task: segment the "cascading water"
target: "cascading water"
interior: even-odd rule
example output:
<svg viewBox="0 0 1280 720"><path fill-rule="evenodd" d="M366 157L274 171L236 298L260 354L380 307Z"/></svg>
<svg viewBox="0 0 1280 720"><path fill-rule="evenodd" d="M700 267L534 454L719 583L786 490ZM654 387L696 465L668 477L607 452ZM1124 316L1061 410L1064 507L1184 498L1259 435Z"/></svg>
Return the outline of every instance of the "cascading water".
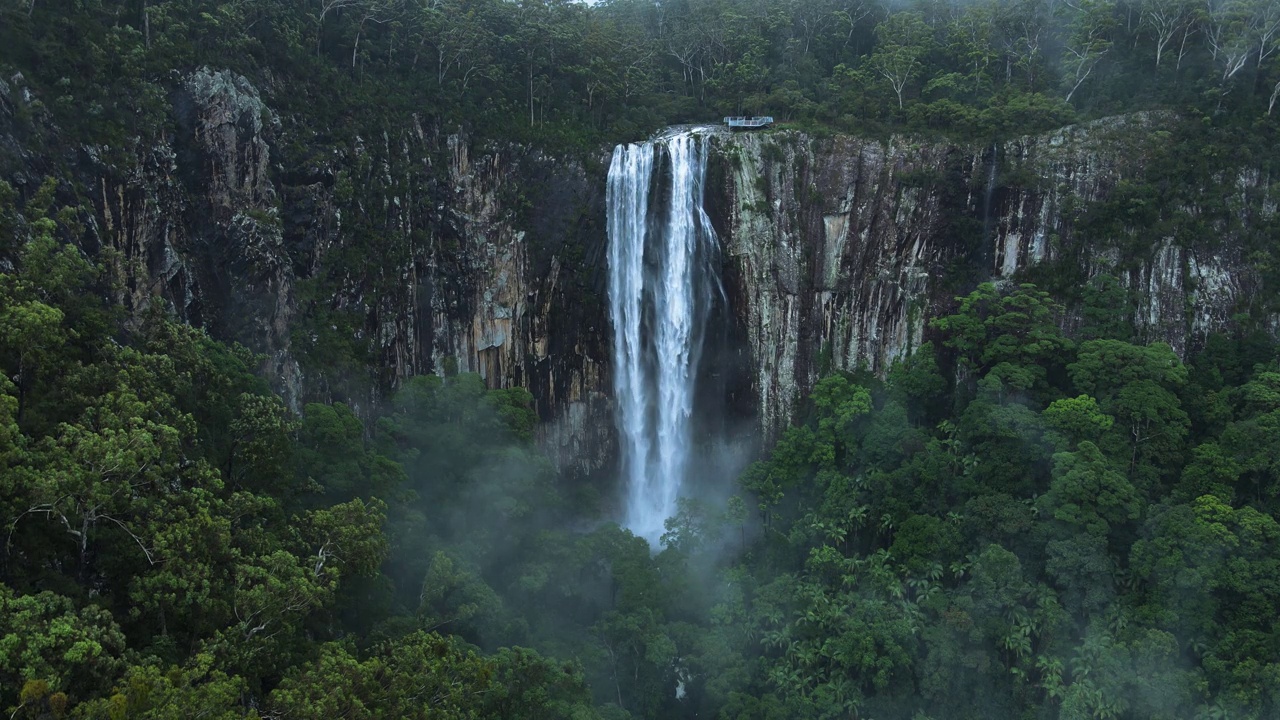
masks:
<svg viewBox="0 0 1280 720"><path fill-rule="evenodd" d="M689 469L696 370L702 347L704 326L716 283L713 259L718 249L715 234L703 204L708 138L696 129L668 133L651 142L621 145L614 149L608 177L609 294L613 334L614 384L626 496L624 524L656 545L663 532L665 520L676 513L676 504Z"/></svg>

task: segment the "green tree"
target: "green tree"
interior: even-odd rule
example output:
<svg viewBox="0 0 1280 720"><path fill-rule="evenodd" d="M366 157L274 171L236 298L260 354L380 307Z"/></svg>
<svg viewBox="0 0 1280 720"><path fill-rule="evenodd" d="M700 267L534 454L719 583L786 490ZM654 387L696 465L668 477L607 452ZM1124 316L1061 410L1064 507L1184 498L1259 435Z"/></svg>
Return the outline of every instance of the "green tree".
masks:
<svg viewBox="0 0 1280 720"><path fill-rule="evenodd" d="M1140 499L1137 492L1124 475L1114 470L1098 448L1092 442L1083 441L1075 452L1061 452L1054 455L1053 480L1048 491L1036 501L1041 514L1072 527L1068 534L1081 531L1101 537L1107 536L1118 525L1138 517L1140 509Z"/></svg>
<svg viewBox="0 0 1280 720"><path fill-rule="evenodd" d="M60 692L70 696L72 702L105 692L124 670L125 637L107 611L95 606L77 609L70 599L48 592L23 596L0 584L0 684L5 690L0 700L13 712L24 702L19 693L27 683L38 683L42 686L41 697L51 692Z"/></svg>
<svg viewBox="0 0 1280 720"><path fill-rule="evenodd" d="M1280 374L1272 372L1261 372L1234 392L1236 404L1239 409L1239 419L1229 424L1223 431L1220 438L1220 447L1228 454L1226 474L1235 474L1234 485L1242 496L1263 507L1273 508L1276 489L1277 454L1280 450Z"/></svg>
<svg viewBox="0 0 1280 720"><path fill-rule="evenodd" d="M1061 434L1062 438L1070 447L1088 441L1096 444L1114 424L1114 418L1102 412L1096 400L1089 395L1081 395L1074 398L1064 398L1053 402L1042 413L1046 424Z"/></svg>
<svg viewBox="0 0 1280 720"><path fill-rule="evenodd" d="M213 667L212 658L206 654L198 654L184 667L173 666L166 668L150 664L131 666L110 696L89 701L77 707L79 716L113 718L120 717L137 718L141 720L162 720L198 711L201 716L218 720L232 720L257 717L256 711L244 709L249 690L245 681L235 676L229 676Z"/></svg>
<svg viewBox="0 0 1280 720"><path fill-rule="evenodd" d="M931 41L931 30L918 12L904 11L890 14L888 18L876 26L876 49L869 61L876 72L888 82L896 97L900 111L904 106L904 94L908 85L916 78L922 69L922 58L929 52Z"/></svg>
<svg viewBox="0 0 1280 720"><path fill-rule="evenodd" d="M329 500L342 501L354 498L385 497L403 484L404 476L401 466L366 445L364 425L347 405L340 403L329 405L312 403L305 406L299 430L298 447L296 454L298 475L319 488Z"/></svg>
<svg viewBox="0 0 1280 720"><path fill-rule="evenodd" d="M1069 28L1063 61L1062 86L1067 89L1065 101L1069 102L1092 75L1113 48L1111 37L1116 28L1116 0L1087 0L1076 4L1068 4L1072 11L1069 21Z"/></svg>
<svg viewBox="0 0 1280 720"><path fill-rule="evenodd" d="M955 314L933 320L932 326L943 333L945 346L957 351L963 366L980 377L1002 366L1004 383L1016 390L1031 390L1047 395L1049 379L1058 373L1074 349L1074 343L1062 334L1057 322L1064 309L1046 293L1029 284L1000 290L995 284L986 283L964 298L958 298L960 305Z"/></svg>
<svg viewBox="0 0 1280 720"><path fill-rule="evenodd" d="M1090 340L1080 346L1076 362L1068 366L1072 381L1077 388L1097 398L1101 410L1115 418L1114 427L1101 444L1111 455L1127 462L1129 470L1144 484L1148 484L1180 462L1190 419L1182 408L1178 393L1187 382L1187 370L1168 345L1158 343L1143 347L1115 340Z"/></svg>

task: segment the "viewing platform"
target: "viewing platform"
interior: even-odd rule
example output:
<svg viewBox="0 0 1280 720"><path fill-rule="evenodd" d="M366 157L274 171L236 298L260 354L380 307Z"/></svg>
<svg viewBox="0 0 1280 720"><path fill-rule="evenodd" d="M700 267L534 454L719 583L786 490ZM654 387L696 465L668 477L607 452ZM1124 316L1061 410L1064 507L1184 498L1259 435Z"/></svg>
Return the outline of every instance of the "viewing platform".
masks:
<svg viewBox="0 0 1280 720"><path fill-rule="evenodd" d="M774 120L771 116L756 117L750 117L740 116L738 117L725 117L724 121L731 130L746 130L763 128L773 124Z"/></svg>

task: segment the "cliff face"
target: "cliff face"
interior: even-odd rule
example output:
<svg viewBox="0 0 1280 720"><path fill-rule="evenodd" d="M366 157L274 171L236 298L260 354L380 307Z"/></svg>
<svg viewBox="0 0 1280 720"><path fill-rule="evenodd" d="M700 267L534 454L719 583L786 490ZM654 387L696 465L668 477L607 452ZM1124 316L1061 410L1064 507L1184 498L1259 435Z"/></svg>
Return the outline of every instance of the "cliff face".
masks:
<svg viewBox="0 0 1280 720"><path fill-rule="evenodd" d="M725 178L717 214L726 255L726 279L733 305L745 329L761 423L774 431L788 423L793 402L809 391L822 370L866 367L879 372L921 342L922 325L947 263L959 249L942 233L957 192L970 207L973 195L963 184L942 193L903 182L904 178L966 166L965 160L954 148L875 143L846 137L817 141L795 134L736 135L721 140Z"/></svg>
<svg viewBox="0 0 1280 720"><path fill-rule="evenodd" d="M170 96L172 130L133 140L125 152L66 143L18 76L0 85L0 174L29 196L43 176L73 168L63 195L89 207L85 250L114 249L120 283L116 301L136 314L163 297L183 320L264 354L264 372L295 410L311 400L343 400L368 415L406 378L421 373L478 372L494 387L525 386L537 399L543 445L566 472L581 475L609 468L614 454L605 256L604 159L568 160L509 143L482 144L423 125L415 115L305 152L320 132L298 117L280 117L252 84L229 73L201 70L177 82ZM815 138L792 132L722 134L715 138L707 198L723 249L723 276L732 315L717 332L732 348L709 361L740 357L744 378L720 379L718 388L771 435L790 421L793 403L827 370L863 367L880 373L927 338L927 323L984 278L1011 279L1037 268L1068 262L1086 278L1109 273L1133 292L1142 341L1164 340L1182 354L1249 304L1262 282L1246 258L1243 232L1276 216L1276 194L1268 175L1248 168L1218 184L1231 190L1177 211L1204 219L1208 241L1146 227L1146 254L1083 241L1086 209L1107 201L1142 173L1164 118L1132 115L984 148L901 139ZM331 362L333 345L354 349L355 365Z"/></svg>
<svg viewBox="0 0 1280 720"><path fill-rule="evenodd" d="M73 145L61 133L19 75L0 86L0 174L28 198L46 175L65 179L58 192L64 202L83 205L89 232L77 241L92 255L111 248L118 282L115 300L136 317L158 298L172 306L179 319L265 355L263 372L296 411L309 401L342 400L367 416L406 378L421 373L478 372L493 387L524 386L532 392L544 421L542 444L571 475L596 471L612 456L613 436L605 382L604 275L585 270L603 265L603 172L512 144L478 146L466 137L424 126L416 116L366 135L320 142L321 131L298 118L281 118L245 78L203 68L178 82L170 94L172 132L130 140L127 149Z"/></svg>
<svg viewBox="0 0 1280 720"><path fill-rule="evenodd" d="M1207 333L1228 327L1233 314L1250 308L1262 283L1258 271L1245 259L1245 233L1276 216L1276 191L1266 174L1246 169L1218 184L1230 188L1225 199L1219 189L1205 189L1204 205L1159 209L1154 215L1166 220L1175 211L1202 224L1205 236L1188 237L1171 228L1121 226L1124 236L1140 236L1150 249L1123 258L1118 244L1086 243L1078 225L1097 214L1097 207L1141 175L1168 118L1139 115L1073 127L988 148L894 140L879 142L841 137L816 140L793 132L723 136L718 144L722 165L716 215L727 257L725 272L749 350L762 427L773 432L789 423L792 406L826 370L865 368L880 373L925 340L929 320L950 310L954 298L984 279L1012 280L1040 266L1070 263L1084 280L1106 273L1132 292L1136 306L1132 314L1142 342L1165 341L1184 357Z"/></svg>
<svg viewBox="0 0 1280 720"><path fill-rule="evenodd" d="M1112 201L1125 194L1125 183L1140 182L1146 161L1169 136L1161 127L1170 119L1142 115L1070 127L1043 137L1023 138L1002 148L1004 162L1016 169L1018 182L1006 184L999 200L993 236L994 274L1005 279L1039 264L1064 262L1079 266L1088 278L1109 273L1130 291L1136 304L1132 318L1142 340L1167 342L1183 358L1211 332L1230 327L1232 314L1252 309L1263 287L1259 269L1246 258L1248 239L1274 220L1279 193L1270 176L1258 167L1240 167L1228 173L1217 173L1209 185L1196 189L1188 203L1175 207L1133 208L1146 198L1131 198L1127 204L1141 218L1118 226L1114 244L1084 243L1078 224L1088 219L1083 210L1088 204ZM1140 240L1139 262L1123 258L1119 245L1127 238ZM1176 214L1186 219L1181 225L1168 222Z"/></svg>

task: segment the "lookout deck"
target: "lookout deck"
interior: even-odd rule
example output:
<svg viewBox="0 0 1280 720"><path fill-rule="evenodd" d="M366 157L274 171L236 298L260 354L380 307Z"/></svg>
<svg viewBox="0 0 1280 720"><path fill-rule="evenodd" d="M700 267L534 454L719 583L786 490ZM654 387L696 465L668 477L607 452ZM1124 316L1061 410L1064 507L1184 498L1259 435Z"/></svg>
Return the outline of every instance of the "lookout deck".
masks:
<svg viewBox="0 0 1280 720"><path fill-rule="evenodd" d="M751 117L740 116L736 117L725 117L724 121L731 130L739 130L758 129L771 125L774 121L771 116Z"/></svg>

